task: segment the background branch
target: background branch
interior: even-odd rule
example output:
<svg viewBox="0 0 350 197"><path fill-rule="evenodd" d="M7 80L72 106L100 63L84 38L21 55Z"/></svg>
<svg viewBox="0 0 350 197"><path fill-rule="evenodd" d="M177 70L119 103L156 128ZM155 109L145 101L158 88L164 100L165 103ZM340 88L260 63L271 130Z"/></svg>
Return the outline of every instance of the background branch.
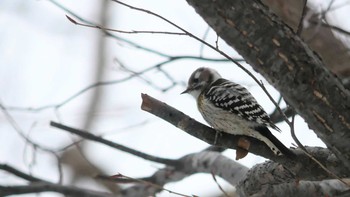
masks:
<svg viewBox="0 0 350 197"><path fill-rule="evenodd" d="M129 153L147 160L170 165L176 165L176 160L162 158L153 156L130 148L110 141L104 139L88 132L77 129L58 123L51 121L50 124L52 126L71 133L78 135L83 138L103 144L113 148Z"/></svg>
<svg viewBox="0 0 350 197"><path fill-rule="evenodd" d="M71 186L65 186L57 184L39 182L41 183L33 183L29 185L24 185L8 186L0 185L0 196L16 195L21 194L37 193L46 192L55 192L60 193L64 195L73 196L95 197L113 197L114 195L103 192L99 192L87 189L80 188Z"/></svg>
<svg viewBox="0 0 350 197"><path fill-rule="evenodd" d="M48 182L44 180L33 176L34 175L31 175L24 173L13 167L6 164L1 164L0 162L0 169L8 172L14 175L31 182Z"/></svg>
<svg viewBox="0 0 350 197"><path fill-rule="evenodd" d="M175 167L169 166L161 169L156 172L151 176L147 178L143 179L144 180L151 182L160 186L163 186L168 183L180 181L185 178L193 174L200 173L205 173L209 174L213 172L218 176L224 179L232 185L236 185L244 178L246 173L248 172L248 168L226 157L221 154L216 152L206 151L201 151L201 152L190 154L183 157L178 160L179 165ZM159 188L154 187L150 187L145 184L136 184L136 185L126 189L122 191L122 195L129 196L134 196L153 195L161 191Z"/></svg>

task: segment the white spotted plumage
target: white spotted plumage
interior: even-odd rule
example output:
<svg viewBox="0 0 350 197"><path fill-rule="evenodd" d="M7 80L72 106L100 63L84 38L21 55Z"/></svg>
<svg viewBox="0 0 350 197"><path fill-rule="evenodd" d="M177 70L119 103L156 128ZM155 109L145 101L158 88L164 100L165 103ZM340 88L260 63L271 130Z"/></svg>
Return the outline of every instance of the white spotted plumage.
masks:
<svg viewBox="0 0 350 197"><path fill-rule="evenodd" d="M269 146L272 151L277 155L286 154L291 154L289 149L287 148L273 136L267 127L280 131L278 127L271 122L268 115L246 88L229 80L224 79L213 69L202 67L193 72L188 82L188 88L182 93L188 93L196 98L198 108L204 119L216 130L236 135L247 135L259 139Z"/></svg>

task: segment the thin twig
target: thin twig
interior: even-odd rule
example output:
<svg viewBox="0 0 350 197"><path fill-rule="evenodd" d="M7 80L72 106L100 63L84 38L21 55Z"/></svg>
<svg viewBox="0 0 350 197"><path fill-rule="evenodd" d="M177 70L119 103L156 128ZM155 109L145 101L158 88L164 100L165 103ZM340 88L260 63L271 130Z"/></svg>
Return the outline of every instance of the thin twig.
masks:
<svg viewBox="0 0 350 197"><path fill-rule="evenodd" d="M219 36L220 35L216 34L215 47L215 48L219 50L219 42L218 44L219 40Z"/></svg>
<svg viewBox="0 0 350 197"><path fill-rule="evenodd" d="M130 34L161 34L178 35L186 35L187 37L187 34L183 33L175 32L157 31L146 31L140 30L142 31L134 30L130 31L120 30L109 28L97 25L92 25L81 23L78 22L73 19L67 15L66 14L66 18L71 22L76 25L87 27L94 28L106 31L110 31L114 32Z"/></svg>
<svg viewBox="0 0 350 197"><path fill-rule="evenodd" d="M327 23L325 23L321 21L321 23L317 21L311 20L313 21L308 21L312 24L315 24L316 25L320 23L323 26L329 28L338 32L339 33L341 33L347 36L350 36L350 31L347 31L341 28L334 25L331 25Z"/></svg>
<svg viewBox="0 0 350 197"><path fill-rule="evenodd" d="M51 121L50 125L54 127L80 136L86 139L104 144L108 146L128 153L142 158L151 161L169 165L171 166L175 166L177 164L177 160L163 158L150 155L130 148L110 141L104 139L88 132L77 129L55 122Z"/></svg>
<svg viewBox="0 0 350 197"><path fill-rule="evenodd" d="M157 90L163 92L165 92L171 89L177 85L179 83L177 82L176 82L170 74L163 70L161 66L156 66L155 68L161 72L170 82L170 84L169 86L164 88L159 86L155 84L150 80L147 79L137 72L130 69L126 67L123 63L116 59L115 60L120 66L123 70L136 76L136 77L140 79L151 87L152 87ZM165 84L165 82L162 82L162 84ZM170 60L173 61L175 60ZM167 63L169 63L168 61Z"/></svg>
<svg viewBox="0 0 350 197"><path fill-rule="evenodd" d="M308 36L311 37L306 41L309 42L310 42L319 31L321 27L323 22L321 21L326 20L326 16L327 12L329 12L330 11L332 6L334 2L334 0L331 0L326 10L321 12L319 20L317 22L316 27L315 27L313 32L312 35Z"/></svg>
<svg viewBox="0 0 350 197"><path fill-rule="evenodd" d="M218 187L223 193L226 197L230 197L230 196L221 186L218 182L216 178L216 176L212 170L211 174L214 181L217 185Z"/></svg>
<svg viewBox="0 0 350 197"><path fill-rule="evenodd" d="M262 88L265 93L267 93L268 98L270 99L275 106L276 108L279 112L285 121L290 127L292 126L290 121L289 121L287 117L279 106L278 104L268 92L264 85L262 81L259 82L261 83L258 83L261 88Z"/></svg>
<svg viewBox="0 0 350 197"><path fill-rule="evenodd" d="M44 180L33 176L34 175L30 175L18 170L18 169L15 168L6 164L1 164L0 162L0 169L8 172L19 177L31 182L48 182Z"/></svg>
<svg viewBox="0 0 350 197"><path fill-rule="evenodd" d="M206 40L207 37L211 28L209 27L211 26L208 26L204 33L203 37L200 39L205 40ZM201 43L199 51L199 56L202 57L203 57L204 47L205 45L202 43Z"/></svg>
<svg viewBox="0 0 350 197"><path fill-rule="evenodd" d="M3 113L10 124L17 133L20 136L24 139L26 143L30 144L33 148L35 154L35 150L39 149L39 150L50 153L50 154L54 155L57 161L59 178L59 182L63 181L62 180L62 169L61 164L59 161L59 157L55 151L49 148L43 146L35 142L29 138L30 137L25 135L23 130L22 129L17 123L16 121L11 115L0 101L0 108Z"/></svg>
<svg viewBox="0 0 350 197"><path fill-rule="evenodd" d="M126 179L127 182L138 182L146 185L149 186L156 188L160 190L163 190L169 192L171 194L173 194L184 197L192 197L195 195L187 195L167 189L160 185L147 181L140 179L133 178L119 173L115 175L110 177L100 176L97 177L107 180L114 181L114 179L118 181L118 182L123 179Z"/></svg>
<svg viewBox="0 0 350 197"><path fill-rule="evenodd" d="M323 164L310 154L306 151L302 149L301 149L306 155L316 163L326 172L332 177L339 180L340 181L349 187L350 187L350 184L341 179L341 178L326 168Z"/></svg>
<svg viewBox="0 0 350 197"><path fill-rule="evenodd" d="M122 42L127 44L137 49L143 50L143 51L158 55L158 56L165 57L170 57L170 55L166 54L156 50L143 46L131 41L116 35L106 31L101 30L105 33L105 35ZM72 16L73 16L81 21L91 25L97 25L93 23L76 14L76 13L70 10L54 0L47 0L57 7Z"/></svg>
<svg viewBox="0 0 350 197"><path fill-rule="evenodd" d="M133 78L157 68L175 61L187 59L193 59L202 61L219 62L227 62L227 59L223 59L207 58L195 56L174 56L169 58L169 59L155 65L147 68L141 71L123 78L115 80L105 81L96 82L89 85L82 89L65 99L63 101L56 104L51 104L38 107L25 107L9 106L3 107L8 110L13 111L19 111L38 112L49 109L53 108L56 110L62 107L71 101L75 99L86 92L94 88L96 88L102 86L114 85L116 84L125 82ZM245 61L242 59L235 59L235 61Z"/></svg>
<svg viewBox="0 0 350 197"><path fill-rule="evenodd" d="M299 148L303 149L303 151L307 152L307 150L305 148L298 139L295 134L294 124L295 120L295 114L293 114L292 117L291 124L291 128L290 126L291 130L291 135L293 139L297 144Z"/></svg>
<svg viewBox="0 0 350 197"><path fill-rule="evenodd" d="M297 35L299 35L300 36L303 29L304 20L307 8L307 0L304 0L302 11L298 26L297 31Z"/></svg>

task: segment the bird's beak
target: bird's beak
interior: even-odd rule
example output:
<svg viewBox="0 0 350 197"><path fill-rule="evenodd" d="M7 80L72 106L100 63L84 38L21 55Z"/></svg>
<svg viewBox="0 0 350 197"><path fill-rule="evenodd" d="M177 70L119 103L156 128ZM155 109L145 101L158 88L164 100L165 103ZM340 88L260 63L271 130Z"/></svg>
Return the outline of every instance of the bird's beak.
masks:
<svg viewBox="0 0 350 197"><path fill-rule="evenodd" d="M188 93L188 92L192 90L193 89L189 87L180 94L183 94Z"/></svg>

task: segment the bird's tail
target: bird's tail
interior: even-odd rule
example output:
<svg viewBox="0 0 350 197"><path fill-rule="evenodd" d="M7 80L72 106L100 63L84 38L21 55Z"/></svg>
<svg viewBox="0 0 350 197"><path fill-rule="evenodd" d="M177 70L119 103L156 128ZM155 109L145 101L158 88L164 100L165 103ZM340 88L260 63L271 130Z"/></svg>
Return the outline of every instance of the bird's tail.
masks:
<svg viewBox="0 0 350 197"><path fill-rule="evenodd" d="M290 158L295 158L296 156L294 152L293 152L288 148L281 143L271 132L267 127L259 126L261 127L256 127L255 130L259 132L259 133L265 137L276 147L277 147L282 154Z"/></svg>

